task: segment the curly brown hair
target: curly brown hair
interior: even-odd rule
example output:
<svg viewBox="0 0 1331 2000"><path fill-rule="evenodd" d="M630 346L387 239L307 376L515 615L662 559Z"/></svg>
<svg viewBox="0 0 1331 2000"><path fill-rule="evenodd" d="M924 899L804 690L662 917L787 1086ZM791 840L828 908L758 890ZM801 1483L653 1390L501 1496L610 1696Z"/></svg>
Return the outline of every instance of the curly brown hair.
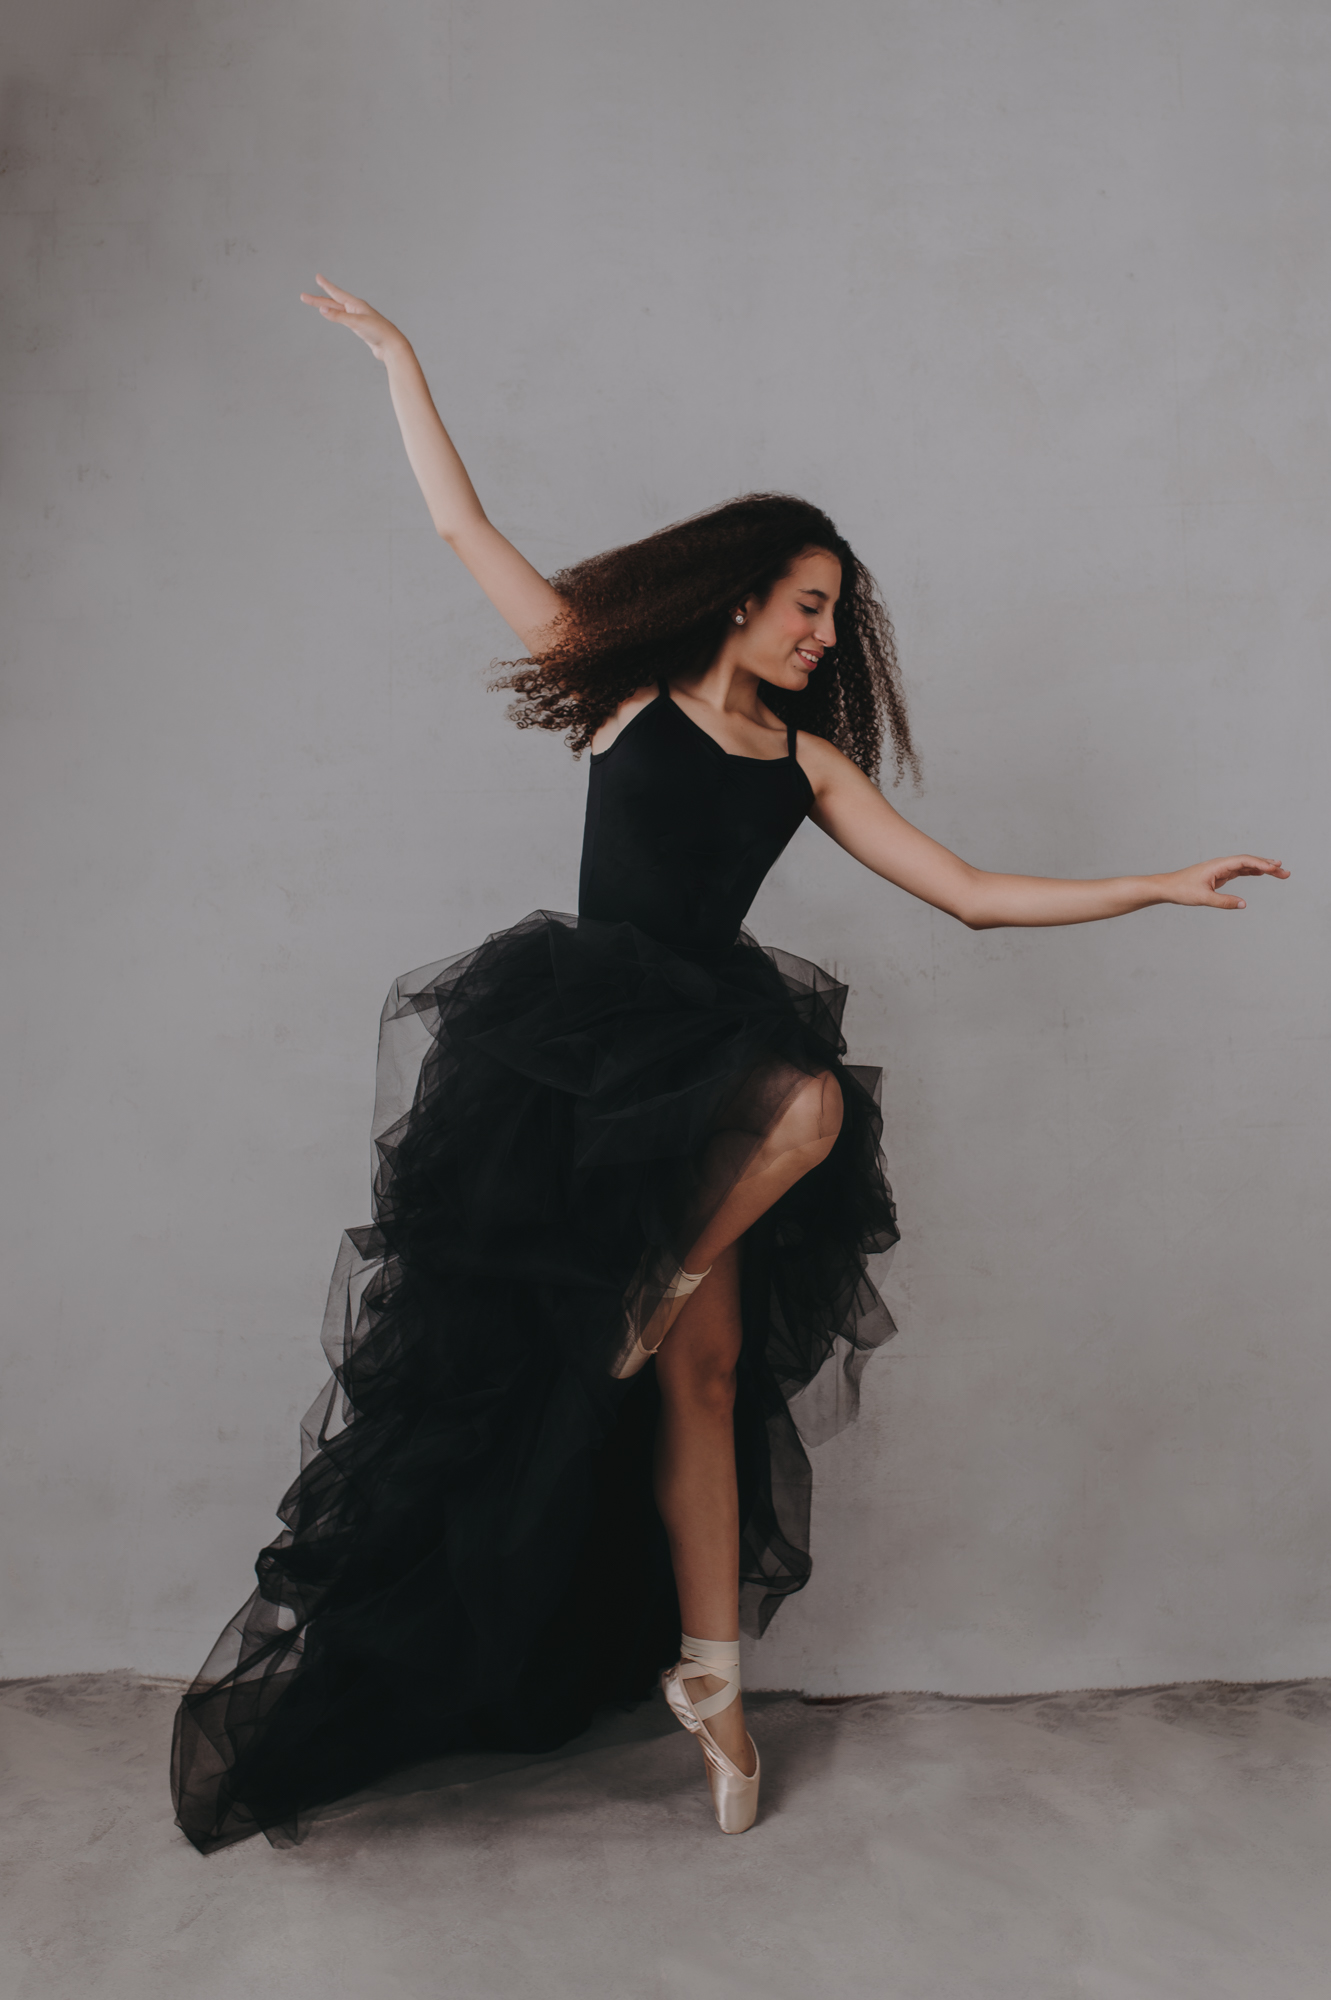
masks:
<svg viewBox="0 0 1331 2000"><path fill-rule="evenodd" d="M705 672L728 634L732 609L751 595L762 601L802 554L818 549L833 555L842 566L842 591L836 610L837 642L805 689L797 693L763 684L763 701L779 718L831 742L875 780L878 774L887 717L896 781L909 769L918 782L920 768L911 737L890 619L873 578L824 512L799 498L780 494L750 494L564 569L550 580L567 605L547 646L530 658L495 663L505 670L491 685L517 692L508 713L518 726L564 731L575 755L586 749L599 726L635 691L663 679Z"/></svg>

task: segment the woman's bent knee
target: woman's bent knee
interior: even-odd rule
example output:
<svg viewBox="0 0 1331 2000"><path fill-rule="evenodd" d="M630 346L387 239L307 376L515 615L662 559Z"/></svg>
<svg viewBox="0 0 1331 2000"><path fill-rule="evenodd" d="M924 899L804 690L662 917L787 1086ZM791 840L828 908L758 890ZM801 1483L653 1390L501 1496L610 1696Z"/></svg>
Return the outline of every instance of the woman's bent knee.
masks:
<svg viewBox="0 0 1331 2000"><path fill-rule="evenodd" d="M840 1131L844 1108L841 1090L835 1076L828 1070L805 1077L788 1098L769 1135L765 1149L772 1155L821 1146L828 1151Z"/></svg>

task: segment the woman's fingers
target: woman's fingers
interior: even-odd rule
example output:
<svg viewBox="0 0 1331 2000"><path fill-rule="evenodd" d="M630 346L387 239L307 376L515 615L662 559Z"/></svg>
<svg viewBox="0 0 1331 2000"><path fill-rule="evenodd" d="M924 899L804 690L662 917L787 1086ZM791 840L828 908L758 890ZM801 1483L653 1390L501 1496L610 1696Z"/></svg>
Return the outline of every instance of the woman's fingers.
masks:
<svg viewBox="0 0 1331 2000"><path fill-rule="evenodd" d="M356 302L356 310L331 298L301 293L301 301L314 307L327 322L344 326L355 334L378 354L382 341L393 330L381 316L362 302Z"/></svg>
<svg viewBox="0 0 1331 2000"><path fill-rule="evenodd" d="M1179 871L1172 879L1177 886L1169 899L1182 905L1233 909L1247 908L1242 897L1222 893L1225 884L1236 877L1253 876L1287 880L1290 872L1279 859L1242 854L1197 864Z"/></svg>
<svg viewBox="0 0 1331 2000"><path fill-rule="evenodd" d="M366 310L366 302L335 285L321 274L316 273L316 283L335 301L346 308L351 309L358 307Z"/></svg>
<svg viewBox="0 0 1331 2000"><path fill-rule="evenodd" d="M1275 875L1286 880L1289 872L1280 860L1239 854L1207 865L1216 884L1239 875L1259 876L1264 875Z"/></svg>
<svg viewBox="0 0 1331 2000"><path fill-rule="evenodd" d="M328 301L309 301L315 305L326 322L345 325L356 331L362 330L359 321L341 308L332 306Z"/></svg>
<svg viewBox="0 0 1331 2000"><path fill-rule="evenodd" d="M1206 906L1227 909L1242 909L1247 907L1243 898L1221 893L1224 884L1239 876L1266 876L1282 879L1289 879L1289 872L1278 859L1249 855L1237 855L1202 865L1198 872L1202 879L1203 892L1199 900Z"/></svg>
<svg viewBox="0 0 1331 2000"><path fill-rule="evenodd" d="M352 319L364 317L373 320L379 317L367 302L334 286L320 275L315 280L323 289L325 296L303 292L299 295L302 302L313 305L321 311L326 318Z"/></svg>
<svg viewBox="0 0 1331 2000"><path fill-rule="evenodd" d="M315 308L326 321L345 326L362 340L380 362L385 360L388 344L398 337L397 329L365 301L341 289L319 274L316 279L323 291L324 296L303 292L299 295L302 302Z"/></svg>

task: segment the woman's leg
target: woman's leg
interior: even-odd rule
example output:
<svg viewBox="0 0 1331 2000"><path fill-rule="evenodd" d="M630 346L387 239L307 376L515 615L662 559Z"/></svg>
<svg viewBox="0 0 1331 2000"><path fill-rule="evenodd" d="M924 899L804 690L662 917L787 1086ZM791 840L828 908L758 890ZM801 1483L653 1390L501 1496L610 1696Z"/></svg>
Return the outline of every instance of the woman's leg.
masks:
<svg viewBox="0 0 1331 2000"><path fill-rule="evenodd" d="M686 1302L655 1363L662 1404L656 1445L655 1488L658 1508L667 1530L684 1631L699 1637L728 1641L738 1639L739 1527L733 1425L736 1371L741 1341L739 1285L741 1246L735 1243L718 1254L706 1283ZM746 1771L752 1770L741 1700L713 1717L708 1725L719 1746ZM721 1689L722 1681L705 1676L685 1684L694 1700Z"/></svg>
<svg viewBox="0 0 1331 2000"><path fill-rule="evenodd" d="M840 1131L843 1109L840 1087L830 1071L807 1076L790 1092L757 1148L692 1247L685 1268L690 1271L706 1270L726 1247L736 1242L775 1202L829 1154ZM717 1143L718 1167L724 1170L725 1137Z"/></svg>
<svg viewBox="0 0 1331 2000"><path fill-rule="evenodd" d="M743 1232L830 1152L840 1128L842 1104L835 1078L826 1073L806 1079L787 1099L762 1144L698 1238L686 1269L711 1269L706 1281L681 1304L655 1359L662 1403L656 1460L656 1498L670 1544L684 1630L699 1639L738 1639L739 1529L733 1422L736 1369L741 1345L740 1278ZM750 1762L742 1705L738 1700L710 1719L709 1728L720 1748L747 1772ZM721 1689L721 1681L707 1675L685 1687L695 1701Z"/></svg>
<svg viewBox="0 0 1331 2000"><path fill-rule="evenodd" d="M740 1168L737 1164L752 1143L741 1134L723 1133L713 1140L703 1167L705 1209L707 1181L727 1190L692 1245L683 1268L688 1273L706 1272L787 1190L828 1156L840 1131L843 1109L840 1088L829 1071L804 1077L787 1097L761 1141ZM655 1353L682 1313L687 1297L664 1300L638 1336L642 1348Z"/></svg>

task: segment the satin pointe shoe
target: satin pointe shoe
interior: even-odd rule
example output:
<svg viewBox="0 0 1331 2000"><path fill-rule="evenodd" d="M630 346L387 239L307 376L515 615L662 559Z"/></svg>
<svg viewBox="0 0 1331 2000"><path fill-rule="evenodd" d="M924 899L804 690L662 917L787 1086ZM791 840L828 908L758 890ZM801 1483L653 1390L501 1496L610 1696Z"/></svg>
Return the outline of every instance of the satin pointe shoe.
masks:
<svg viewBox="0 0 1331 2000"><path fill-rule="evenodd" d="M636 1306L630 1317L629 1338L611 1373L615 1379L624 1380L636 1375L659 1350L660 1342L650 1348L644 1346L637 1326ZM677 1301L683 1301L693 1293L710 1271L710 1266L701 1273L689 1273L678 1266L662 1292L659 1303L652 1316Z"/></svg>
<svg viewBox="0 0 1331 2000"><path fill-rule="evenodd" d="M662 1689L675 1718L697 1738L704 1755L710 1792L718 1825L724 1833L741 1833L751 1828L757 1816L761 1766L751 1735L747 1740L754 1756L754 1772L746 1776L713 1739L706 1720L730 1706L740 1695L739 1642L700 1641L683 1634L681 1660L662 1675ZM723 1679L728 1684L718 1692L694 1703L687 1693L683 1682L708 1675Z"/></svg>

